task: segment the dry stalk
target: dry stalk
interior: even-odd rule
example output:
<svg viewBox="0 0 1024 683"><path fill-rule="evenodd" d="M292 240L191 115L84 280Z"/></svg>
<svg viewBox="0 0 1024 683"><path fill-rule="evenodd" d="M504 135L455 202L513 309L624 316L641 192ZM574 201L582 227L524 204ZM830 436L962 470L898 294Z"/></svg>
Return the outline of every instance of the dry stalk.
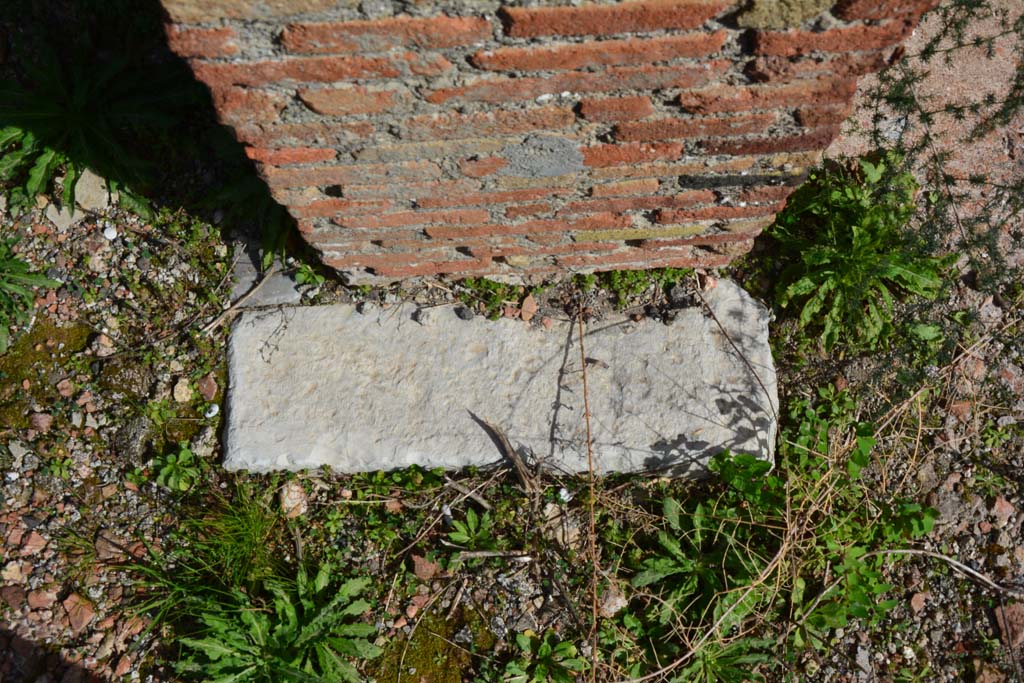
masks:
<svg viewBox="0 0 1024 683"><path fill-rule="evenodd" d="M868 552L863 556L905 555L922 556L940 560L959 573L968 577L1002 594L1015 599L1024 599L1024 592L1003 586L997 583L989 577L950 557L936 552L919 549L890 549Z"/></svg>
<svg viewBox="0 0 1024 683"><path fill-rule="evenodd" d="M584 404L584 416L586 428L586 441L588 465L588 514L589 520L588 536L591 561L591 606L592 616L590 637L591 645L591 658L590 677L591 683L596 683L598 663L598 620L599 616L598 597L598 578L599 570L596 533L595 508L594 463L587 374L587 360L584 343L583 301L579 299L577 312L578 332Z"/></svg>
<svg viewBox="0 0 1024 683"><path fill-rule="evenodd" d="M234 316L238 309L249 299L259 291L262 286L266 283L277 270L276 264L272 264L270 268L264 273L259 282L226 309L216 318L210 323L201 329L201 333L207 335L211 334L231 316Z"/></svg>

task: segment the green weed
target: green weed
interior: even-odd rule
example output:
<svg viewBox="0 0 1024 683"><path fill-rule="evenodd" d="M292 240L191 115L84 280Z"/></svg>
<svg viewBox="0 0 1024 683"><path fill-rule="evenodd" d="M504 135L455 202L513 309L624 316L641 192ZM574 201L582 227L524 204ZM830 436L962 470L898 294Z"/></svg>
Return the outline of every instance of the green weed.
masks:
<svg viewBox="0 0 1024 683"><path fill-rule="evenodd" d="M300 567L293 582L269 581L263 583L267 596L251 595L237 589L201 606L198 616L201 625L198 637L178 637L184 655L175 666L179 673L200 676L205 680L224 680L275 683L279 681L347 681L358 683L362 679L350 660L375 658L382 651L367 639L376 633L376 627L358 620L371 606L369 602L355 598L366 590L370 583L366 578L353 579L337 584L333 579L333 567L324 563L311 580L304 568Z"/></svg>
<svg viewBox="0 0 1024 683"><path fill-rule="evenodd" d="M326 278L307 263L302 262L298 266L294 275L296 283L300 285L305 285L318 286L324 283Z"/></svg>
<svg viewBox="0 0 1024 683"><path fill-rule="evenodd" d="M692 273L692 269L668 268L649 270L634 270L608 271L597 274L596 281L602 287L608 290L614 296L617 307L624 308L631 300L644 294L653 288L657 291L666 291L673 285L683 280ZM588 284L592 285L593 281L583 280L582 284L586 290Z"/></svg>
<svg viewBox="0 0 1024 683"><path fill-rule="evenodd" d="M486 316L492 319L501 318L503 306L517 303L519 297L515 286L483 278L468 278L460 282L461 291L458 298L468 305L474 305L478 302L482 306Z"/></svg>
<svg viewBox="0 0 1024 683"><path fill-rule="evenodd" d="M507 663L504 672L504 682L509 683L570 683L576 678L576 674L589 669L588 662L578 656L577 648L570 642L561 640L554 631L548 630L543 635L530 631L517 634L515 640L521 654L515 659Z"/></svg>
<svg viewBox="0 0 1024 683"><path fill-rule="evenodd" d="M162 552L150 548L146 560L132 566L140 599L133 608L152 617L152 628L167 627L167 642L179 646L180 654L171 664L186 679L272 682L281 681L361 680L353 661L377 656L380 650L368 640L377 630L360 619L372 606L357 597L371 585L367 578L345 579L330 562L315 563L312 573L301 563L288 570L279 544L283 522L270 494L257 495L249 484L239 483L231 499L219 494L201 504L199 515L187 515Z"/></svg>
<svg viewBox="0 0 1024 683"><path fill-rule="evenodd" d="M492 533L493 521L489 511L480 516L470 507L466 512L466 521L452 520L453 531L448 534L449 540L454 543L461 545L471 550L493 550L496 546L496 541Z"/></svg>
<svg viewBox="0 0 1024 683"><path fill-rule="evenodd" d="M179 442L177 450L156 458L155 466L158 468L156 480L159 485L173 492L186 492L190 490L199 482L201 475L200 463L188 446L187 442Z"/></svg>
<svg viewBox="0 0 1024 683"><path fill-rule="evenodd" d="M51 460L47 465L47 472L52 476L59 479L66 480L70 478L71 474L71 467L73 463L70 458L65 458L58 457Z"/></svg>
<svg viewBox="0 0 1024 683"><path fill-rule="evenodd" d="M897 172L898 157L890 155L874 163L863 158L855 168L831 162L811 174L807 182L791 195L784 211L779 214L770 232L791 264L782 271L777 287L778 300L783 309L791 304L800 305L799 326L817 329L827 352L840 343L853 351L873 349L886 345L892 333L895 301L906 293L933 299L941 289L943 272L953 261L926 255L920 242L911 238L905 227L916 209L915 200L916 182L909 172Z"/></svg>
<svg viewBox="0 0 1024 683"><path fill-rule="evenodd" d="M0 240L0 354L6 353L10 343L9 328L14 325L22 325L27 321L34 303L33 287L58 287L60 283L32 272L28 264L16 256L13 250L15 239Z"/></svg>
<svg viewBox="0 0 1024 683"><path fill-rule="evenodd" d="M778 470L752 456L719 454L709 466L718 476L717 492L685 500L669 497L662 501L663 526L640 546L642 553L626 552L622 557L634 567L635 608L623 616L617 629L606 628L601 639L609 645L611 659L635 675L658 661L672 661L689 651L677 680L684 681L726 681L761 680L757 667L777 663L778 649L758 635L740 635L751 622L784 624L783 655L792 660L804 649L826 650L830 631L858 620L865 625L876 624L896 602L883 597L891 588L883 579L884 550L901 547L931 531L936 512L901 498L877 500L864 473L871 465L875 443L871 426L854 420L852 398L829 387L820 391L816 403L804 399L793 404L780 442Z"/></svg>

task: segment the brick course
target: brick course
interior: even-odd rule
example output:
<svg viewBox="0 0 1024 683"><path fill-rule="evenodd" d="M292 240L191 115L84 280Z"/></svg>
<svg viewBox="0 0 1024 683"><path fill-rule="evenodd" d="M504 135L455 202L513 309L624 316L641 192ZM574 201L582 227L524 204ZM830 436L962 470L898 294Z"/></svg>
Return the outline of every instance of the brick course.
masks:
<svg viewBox="0 0 1024 683"><path fill-rule="evenodd" d="M431 274L528 276L600 269L723 265L750 246L848 116L859 76L885 67L900 42L937 0L838 0L825 16L785 30L743 29L731 22L741 0L600 0L572 6L549 0L484 13L480 5L442 0L418 0L410 16L401 12L408 3L382 2L376 16L364 16L357 0L163 0L172 23L166 26L167 41L207 86L221 120L232 127L274 195L296 217L301 235L322 254L326 264L354 277L390 280Z"/></svg>

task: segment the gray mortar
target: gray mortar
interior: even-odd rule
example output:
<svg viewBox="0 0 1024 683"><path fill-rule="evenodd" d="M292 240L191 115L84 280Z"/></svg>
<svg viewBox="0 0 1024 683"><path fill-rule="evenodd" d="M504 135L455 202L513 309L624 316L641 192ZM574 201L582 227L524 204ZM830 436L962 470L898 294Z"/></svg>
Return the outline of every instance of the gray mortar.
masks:
<svg viewBox="0 0 1024 683"><path fill-rule="evenodd" d="M579 149L578 141L555 135L535 134L529 136L519 144L506 146L501 154L508 164L499 171L499 175L506 175L530 177L551 177L584 171L583 156Z"/></svg>

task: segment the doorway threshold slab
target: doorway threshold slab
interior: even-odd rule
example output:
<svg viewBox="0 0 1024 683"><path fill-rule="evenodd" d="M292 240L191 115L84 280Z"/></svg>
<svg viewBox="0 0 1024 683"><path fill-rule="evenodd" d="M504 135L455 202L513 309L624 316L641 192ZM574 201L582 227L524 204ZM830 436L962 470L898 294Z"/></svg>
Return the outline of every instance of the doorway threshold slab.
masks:
<svg viewBox="0 0 1024 683"><path fill-rule="evenodd" d="M230 336L225 468L258 472L330 468L342 472L388 470L416 465L452 469L498 463L503 456L483 422L499 428L519 452L552 471L575 473L588 471L582 363L577 326L567 319L548 328L510 319L460 318L452 305L424 309L408 304L362 313L348 304L243 311ZM672 325L617 317L586 325L584 340L595 471L600 472L659 472L671 476L700 476L711 456L726 449L771 460L776 433L777 395L776 375L768 342L768 311L731 281L723 280L702 295L708 305L680 310Z"/></svg>

